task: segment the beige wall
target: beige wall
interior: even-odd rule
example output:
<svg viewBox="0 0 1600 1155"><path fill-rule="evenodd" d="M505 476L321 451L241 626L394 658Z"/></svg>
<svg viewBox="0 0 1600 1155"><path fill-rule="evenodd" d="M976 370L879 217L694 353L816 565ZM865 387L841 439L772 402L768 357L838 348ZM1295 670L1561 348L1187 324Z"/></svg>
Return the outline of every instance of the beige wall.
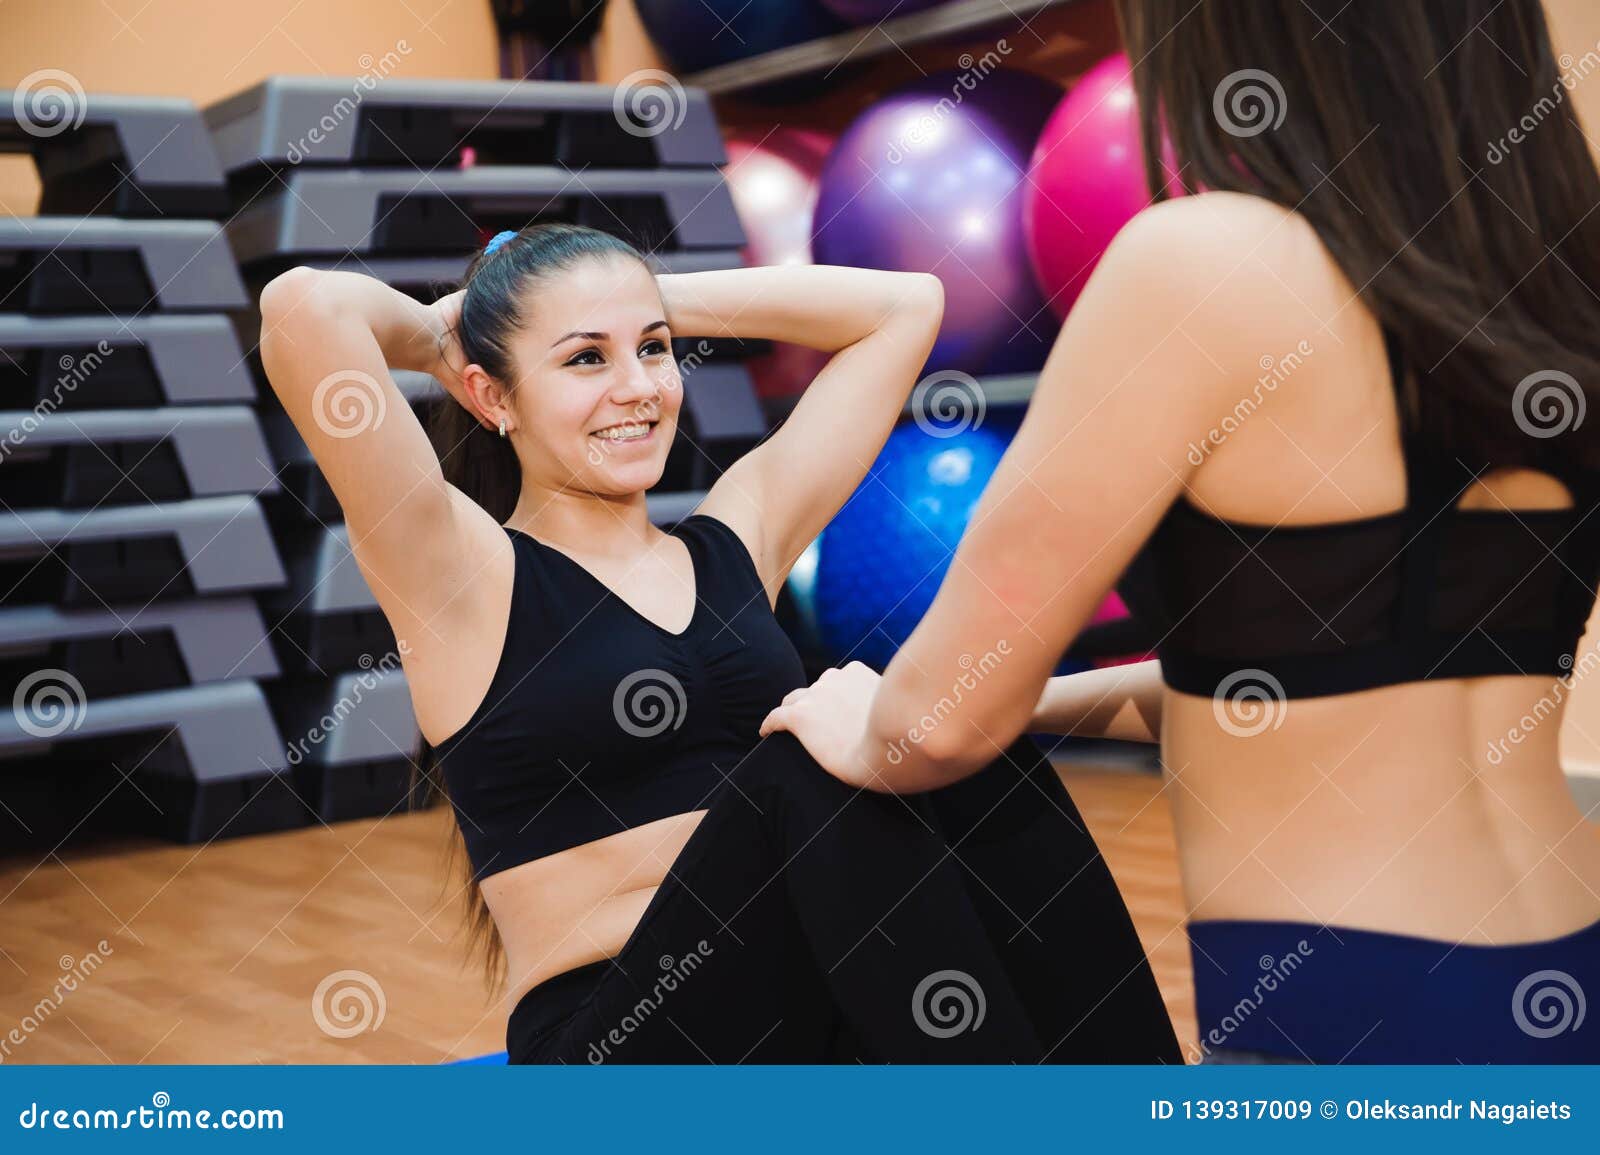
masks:
<svg viewBox="0 0 1600 1155"><path fill-rule="evenodd" d="M407 78L493 78L499 75L497 39L488 0L207 0L4 0L0 5L0 89L15 87L37 69L60 69L74 76L86 91L187 97L202 105L251 86L270 74L397 76ZM39 192L30 158L0 155L0 213L33 213Z"/></svg>

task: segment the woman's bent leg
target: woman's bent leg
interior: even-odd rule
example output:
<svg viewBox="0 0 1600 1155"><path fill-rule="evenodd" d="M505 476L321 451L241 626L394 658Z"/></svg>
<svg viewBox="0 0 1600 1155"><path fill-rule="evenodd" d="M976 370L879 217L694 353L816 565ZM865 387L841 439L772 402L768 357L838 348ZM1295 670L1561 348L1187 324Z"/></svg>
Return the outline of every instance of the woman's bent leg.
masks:
<svg viewBox="0 0 1600 1155"><path fill-rule="evenodd" d="M1045 753L1032 739L1020 738L982 772L954 786L927 794L929 805L964 871L971 897L1042 1040L1048 1062L1182 1062L1180 1048L1150 966L1118 888L1080 814Z"/></svg>
<svg viewBox="0 0 1600 1155"><path fill-rule="evenodd" d="M939 831L903 799L850 789L824 773L789 734L764 740L729 779L679 856L634 932L578 1011L512 1061L613 1062L805 1062L809 1061L1038 1062L1045 1050L961 878L961 869Z"/></svg>

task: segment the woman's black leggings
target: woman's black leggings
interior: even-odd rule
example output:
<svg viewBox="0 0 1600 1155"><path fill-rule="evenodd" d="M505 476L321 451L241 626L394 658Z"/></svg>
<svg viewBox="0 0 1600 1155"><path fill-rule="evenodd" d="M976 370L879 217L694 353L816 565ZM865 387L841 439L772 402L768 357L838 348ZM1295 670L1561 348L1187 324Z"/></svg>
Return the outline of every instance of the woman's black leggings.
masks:
<svg viewBox="0 0 1600 1155"><path fill-rule="evenodd" d="M511 1013L507 1042L512 1063L1182 1062L1173 1029L1122 898L1076 808L1038 746L1022 738L980 773L954 786L920 795L896 796L852 789L825 773L790 734L762 741L717 794L618 956L559 976L529 991Z"/></svg>

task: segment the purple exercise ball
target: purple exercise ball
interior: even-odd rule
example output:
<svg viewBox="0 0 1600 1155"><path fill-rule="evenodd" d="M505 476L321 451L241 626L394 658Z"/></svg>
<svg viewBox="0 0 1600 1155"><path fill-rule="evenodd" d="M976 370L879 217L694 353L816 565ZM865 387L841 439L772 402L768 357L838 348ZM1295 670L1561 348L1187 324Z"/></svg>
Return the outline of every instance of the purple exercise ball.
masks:
<svg viewBox="0 0 1600 1155"><path fill-rule="evenodd" d="M1050 321L1029 263L1022 222L1023 194L1029 158L1039 133L1061 94L1060 86L1033 74L1002 69L976 79L969 73L939 72L891 93L858 116L842 134L822 171L813 231L813 258L817 263L935 273L945 287L945 321L924 371L986 372L993 358L1032 338L1026 327Z"/></svg>

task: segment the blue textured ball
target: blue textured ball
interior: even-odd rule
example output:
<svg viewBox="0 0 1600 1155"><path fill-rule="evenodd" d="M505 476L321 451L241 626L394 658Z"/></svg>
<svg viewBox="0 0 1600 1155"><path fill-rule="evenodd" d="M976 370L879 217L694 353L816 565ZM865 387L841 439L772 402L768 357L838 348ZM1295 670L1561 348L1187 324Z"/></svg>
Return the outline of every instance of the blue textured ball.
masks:
<svg viewBox="0 0 1600 1155"><path fill-rule="evenodd" d="M980 426L946 437L933 436L915 425L904 425L894 430L867 477L821 536L814 591L816 619L824 643L838 660L859 660L880 670L909 635L931 604L975 506L1009 442L1010 430Z"/></svg>
<svg viewBox="0 0 1600 1155"><path fill-rule="evenodd" d="M807 574L810 616L831 658L838 662L859 660L881 671L921 620L937 593L973 511L1021 421L1021 413L1006 409L990 412L980 426L940 437L911 424L900 426L891 435L867 477L822 534L818 544L814 576ZM1058 675L1089 669L1090 665L1064 656L1055 668Z"/></svg>

